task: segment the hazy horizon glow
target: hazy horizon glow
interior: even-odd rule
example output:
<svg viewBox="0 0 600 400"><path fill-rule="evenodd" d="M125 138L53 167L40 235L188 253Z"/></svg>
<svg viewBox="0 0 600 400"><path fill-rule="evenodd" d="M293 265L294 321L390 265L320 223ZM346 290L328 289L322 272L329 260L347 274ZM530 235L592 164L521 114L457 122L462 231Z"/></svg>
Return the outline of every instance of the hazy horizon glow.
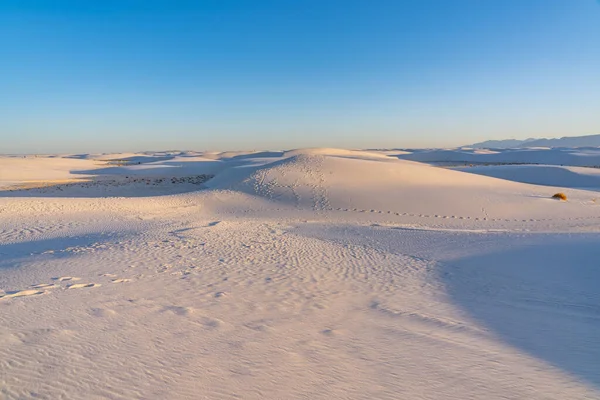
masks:
<svg viewBox="0 0 600 400"><path fill-rule="evenodd" d="M489 139L577 136L600 133L600 3L595 0L523 0L323 1L183 1L179 2L114 0L100 2L4 0L0 5L0 125L1 153L105 152L174 149L210 150L281 149L322 146L359 148L456 146Z"/></svg>

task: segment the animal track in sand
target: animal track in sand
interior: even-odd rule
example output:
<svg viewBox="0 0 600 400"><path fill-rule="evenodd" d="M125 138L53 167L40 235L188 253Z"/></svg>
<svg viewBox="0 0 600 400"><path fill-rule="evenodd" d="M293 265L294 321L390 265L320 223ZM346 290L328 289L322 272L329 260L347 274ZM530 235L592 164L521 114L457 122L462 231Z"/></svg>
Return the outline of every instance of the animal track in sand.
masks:
<svg viewBox="0 0 600 400"><path fill-rule="evenodd" d="M49 283L41 283L30 285L30 289L5 292L0 289L0 299L6 299L20 297L34 296L48 293L47 291L41 289L49 289L60 288L61 285ZM71 283L66 286L66 289L70 289L89 288L101 286L101 284L93 283ZM66 281L76 281L82 279L75 277L59 277L51 279L59 282ZM113 279L113 283L122 282L126 282L130 279Z"/></svg>
<svg viewBox="0 0 600 400"><path fill-rule="evenodd" d="M0 299L5 299L18 297L22 297L40 295L45 293L45 291L43 291L35 289L30 289L26 290L16 291L7 292L3 295L0 295Z"/></svg>
<svg viewBox="0 0 600 400"><path fill-rule="evenodd" d="M162 312L170 312L180 316L188 316L195 312L194 308L190 307L172 306L165 306L162 310Z"/></svg>
<svg viewBox="0 0 600 400"><path fill-rule="evenodd" d="M204 328L208 330L216 330L221 328L225 324L221 320L203 315L198 315L198 310L192 307L176 306L165 306L159 311L162 313L171 313L181 317L187 317L191 321L200 325Z"/></svg>
<svg viewBox="0 0 600 400"><path fill-rule="evenodd" d="M31 287L36 289L49 288L53 288L58 286L54 284L34 284L36 285L31 285Z"/></svg>
<svg viewBox="0 0 600 400"><path fill-rule="evenodd" d="M73 289L88 288L97 287L101 286L101 284L93 283L82 283L78 284L73 284L67 285L67 289Z"/></svg>
<svg viewBox="0 0 600 400"><path fill-rule="evenodd" d="M59 287L58 285L41 283L41 284L30 285L34 289L28 289L16 291L11 291L3 294L0 290L0 299L6 299L10 298L23 297L34 296L43 294L48 293L44 290L39 289L50 289ZM97 287L102 285L94 283L82 283L80 284L71 284L66 286L67 289L73 289L84 288ZM67 281L78 280L81 278L67 277L63 277L59 278L53 278L54 280L61 281Z"/></svg>
<svg viewBox="0 0 600 400"><path fill-rule="evenodd" d="M454 215L426 214L418 214L403 212L396 212L383 210L351 208L339 208L327 207L319 211L355 212L362 213L367 213L388 214L398 216L403 216L415 218L442 219L468 220L475 221L496 222L500 221L505 222L513 222L532 223L539 222L562 221L576 221L594 219L600 219L600 216L596 217L573 217L551 218L540 218L536 219L532 218L526 219L495 218L491 218L483 216L479 217ZM280 209L272 209L276 211Z"/></svg>
<svg viewBox="0 0 600 400"><path fill-rule="evenodd" d="M209 330L214 330L221 329L223 326L223 321L213 318L204 316L200 318L198 322L205 328Z"/></svg>
<svg viewBox="0 0 600 400"><path fill-rule="evenodd" d="M424 214L405 213L373 209L343 208L330 208L323 209L323 211L332 211L351 212L368 213L389 214L397 216L406 216L416 218L454 219L463 220L486 221L490 221L494 222L498 221L511 222L539 222L561 220L566 220L570 221L590 219L590 217L557 218L521 219L513 219L491 218L483 216L479 217L432 214L434 215ZM595 218L600 219L600 216Z"/></svg>
<svg viewBox="0 0 600 400"><path fill-rule="evenodd" d="M111 309L101 308L93 308L90 310L90 314L97 317L108 317L113 316L117 314L117 312Z"/></svg>
<svg viewBox="0 0 600 400"><path fill-rule="evenodd" d="M60 277L52 278L52 280L59 281L59 282L68 281L77 281L81 279L82 278L77 277L63 276L65 277Z"/></svg>

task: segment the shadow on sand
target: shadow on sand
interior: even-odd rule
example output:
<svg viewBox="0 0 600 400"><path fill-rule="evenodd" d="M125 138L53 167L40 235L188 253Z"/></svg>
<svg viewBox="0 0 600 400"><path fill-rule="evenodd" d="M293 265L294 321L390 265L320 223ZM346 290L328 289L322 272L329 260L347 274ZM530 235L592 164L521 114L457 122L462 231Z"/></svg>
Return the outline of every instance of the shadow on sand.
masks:
<svg viewBox="0 0 600 400"><path fill-rule="evenodd" d="M441 278L446 283L448 292L455 303L470 314L474 319L486 326L503 341L580 379L600 388L600 236L588 235L580 237L569 237L562 235L544 238L528 245L519 240L510 250L464 258L447 263L441 271Z"/></svg>
<svg viewBox="0 0 600 400"><path fill-rule="evenodd" d="M214 176L212 175L202 174L189 176L157 176L151 177L135 176L95 177L90 179L74 180L67 182L42 182L24 187L16 187L0 189L0 197L27 197L62 198L66 197L75 198L137 197L142 197L172 195L197 191L203 189L203 184Z"/></svg>
<svg viewBox="0 0 600 400"><path fill-rule="evenodd" d="M111 241L119 240L126 236L125 234L115 235L111 235L96 233L75 236L61 237L6 244L0 245L0 270L7 269L17 268L25 262L30 261L32 257L46 256L54 259L71 257L77 254L82 249Z"/></svg>

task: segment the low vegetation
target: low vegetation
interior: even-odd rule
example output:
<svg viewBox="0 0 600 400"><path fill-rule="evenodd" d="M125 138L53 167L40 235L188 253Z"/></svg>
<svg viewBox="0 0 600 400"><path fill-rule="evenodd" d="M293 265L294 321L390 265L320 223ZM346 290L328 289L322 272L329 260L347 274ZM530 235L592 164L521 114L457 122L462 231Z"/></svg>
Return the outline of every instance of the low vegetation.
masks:
<svg viewBox="0 0 600 400"><path fill-rule="evenodd" d="M567 201L567 197L565 193L560 192L553 195L552 198L564 201Z"/></svg>

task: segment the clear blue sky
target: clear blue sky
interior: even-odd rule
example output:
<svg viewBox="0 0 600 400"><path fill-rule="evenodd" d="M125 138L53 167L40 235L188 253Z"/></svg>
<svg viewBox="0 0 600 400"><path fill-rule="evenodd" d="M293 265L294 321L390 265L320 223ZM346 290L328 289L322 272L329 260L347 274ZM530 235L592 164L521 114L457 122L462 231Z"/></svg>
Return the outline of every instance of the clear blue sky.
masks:
<svg viewBox="0 0 600 400"><path fill-rule="evenodd" d="M569 136L600 133L600 0L299 0L129 1L1 0L0 5L0 152L83 152L164 149L249 149L321 146L354 147L390 147L459 145L484 139Z"/></svg>

